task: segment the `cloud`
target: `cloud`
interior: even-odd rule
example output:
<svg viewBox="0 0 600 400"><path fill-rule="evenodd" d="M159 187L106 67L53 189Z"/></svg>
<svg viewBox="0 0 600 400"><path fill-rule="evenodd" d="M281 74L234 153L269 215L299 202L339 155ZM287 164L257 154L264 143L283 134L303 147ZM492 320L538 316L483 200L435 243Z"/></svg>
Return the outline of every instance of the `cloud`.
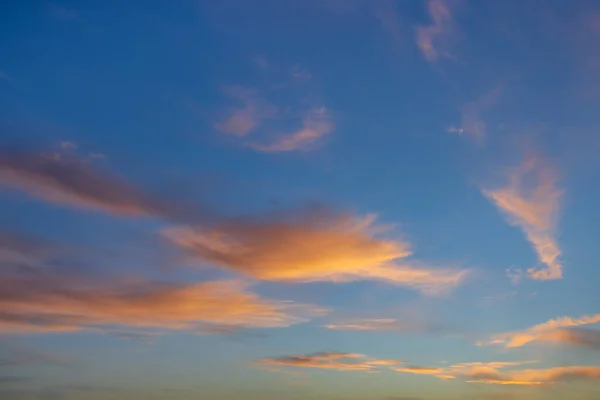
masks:
<svg viewBox="0 0 600 400"><path fill-rule="evenodd" d="M596 329L576 328L565 328L563 329L559 329L544 336L543 336L541 340L549 342L566 343L589 348L591 349L600 350L600 330Z"/></svg>
<svg viewBox="0 0 600 400"><path fill-rule="evenodd" d="M408 366L406 367L402 367L394 369L399 372L411 373L413 374L436 375L442 374L445 370L442 368L435 368L415 366Z"/></svg>
<svg viewBox="0 0 600 400"><path fill-rule="evenodd" d="M499 85L485 93L473 101L468 103L461 108L461 124L459 128L451 127L446 132L461 135L466 135L475 140L481 140L486 136L487 130L487 125L483 119L483 114L491 107L496 104L503 90L503 86Z"/></svg>
<svg viewBox="0 0 600 400"><path fill-rule="evenodd" d="M418 26L415 28L416 44L426 59L431 62L436 61L441 58L454 58L451 52L451 49L455 40L456 30L456 25L449 7L445 0L429 0L427 4L428 13L433 23L426 26Z"/></svg>
<svg viewBox="0 0 600 400"><path fill-rule="evenodd" d="M239 107L233 107L229 109L226 116L223 121L214 124L214 128L223 133L234 135L240 137L244 137L253 131L266 119L274 117L277 111L277 108L258 95L256 90L238 86L234 86L223 89L224 94L241 104Z"/></svg>
<svg viewBox="0 0 600 400"><path fill-rule="evenodd" d="M523 273L524 274L522 269L513 267L509 267L508 269L507 267L506 274L507 276L510 280L513 285L518 285L523 277Z"/></svg>
<svg viewBox="0 0 600 400"><path fill-rule="evenodd" d="M600 323L600 314L595 315L586 315L579 318L565 317L561 317L547 321L524 330L504 333L493 335L491 339L486 344L502 345L507 348L512 348L521 347L532 342L561 342L574 344L591 347L600 348L600 336L597 330L564 329L580 326Z"/></svg>
<svg viewBox="0 0 600 400"><path fill-rule="evenodd" d="M401 31L401 25L398 16L398 12L395 1L390 0L384 0L382 1L372 2L372 10L373 14L379 21L382 27L391 38L396 45L401 45L403 42Z"/></svg>
<svg viewBox="0 0 600 400"><path fill-rule="evenodd" d="M415 288L427 293L434 294L457 286L467 275L467 270L421 268L403 260L412 254L408 245L402 241L385 239L375 236L388 228L376 224L376 215L360 217L347 213L337 213L327 210L322 212L305 212L282 218L272 218L264 220L239 219L225 222L207 229L184 227L172 227L162 231L165 237L185 250L193 258L235 271L261 280L284 282L311 282L326 281L343 282L363 280L376 280Z"/></svg>
<svg viewBox="0 0 600 400"><path fill-rule="evenodd" d="M51 203L78 208L105 212L119 215L142 216L173 216L181 211L175 206L149 196L131 184L107 172L98 170L91 164L75 157L61 154L50 154L31 152L10 152L5 150L0 152L0 186L24 192L30 195Z"/></svg>
<svg viewBox="0 0 600 400"><path fill-rule="evenodd" d="M65 332L88 330L110 330L118 327L196 331L202 329L202 325L227 325L242 328L264 328L287 327L326 313L325 309L310 305L291 302L266 299L247 291L247 285L238 281L214 281L198 283L182 283L116 279L108 280L94 279L57 273L49 269L20 269L2 272L0 283L0 333Z"/></svg>
<svg viewBox="0 0 600 400"><path fill-rule="evenodd" d="M404 366L391 368L397 372L424 375L431 375L440 379L447 380L449 379L464 378L469 382L479 381L484 377L488 378L500 376L500 370L511 368L525 364L531 363L536 361L519 361L515 362L476 362L460 363L448 366L438 367Z"/></svg>
<svg viewBox="0 0 600 400"><path fill-rule="evenodd" d="M447 380L460 378L469 383L486 383L491 384L535 386L573 380L600 380L600 366L566 366L536 369L521 369L517 368L527 364L535 363L538 361L482 362L471 362L454 364L449 366L434 367L406 366L402 360L383 360L370 358L362 354L325 352L308 355L266 358L259 361L258 365L265 369L274 370L281 368L307 368L326 369L342 371L376 372L383 368L403 373L434 376L439 379Z"/></svg>
<svg viewBox="0 0 600 400"><path fill-rule="evenodd" d="M264 85L254 88L235 86L226 87L223 92L229 99L237 103L227 109L223 118L213 125L216 130L222 133L244 138L251 135L252 139L243 141L245 146L260 152L270 153L287 152L312 149L320 140L334 131L335 127L331 111L322 105L315 94L320 91L314 85L311 72L299 65L285 67L272 62L263 56L253 57L253 63L267 81Z"/></svg>
<svg viewBox="0 0 600 400"><path fill-rule="evenodd" d="M340 371L357 371L370 372L375 371L382 367L395 365L403 363L398 360L383 360L373 359L360 354L348 353L323 352L309 355L272 358L266 358L259 361L259 365L265 368L271 369L274 367L314 368L321 369L328 369Z"/></svg>
<svg viewBox="0 0 600 400"><path fill-rule="evenodd" d="M338 321L325 325L325 329L340 330L369 331L386 331L405 332L418 333L435 331L441 328L441 327L432 326L422 322L414 320L402 322L392 318L352 318Z"/></svg>
<svg viewBox="0 0 600 400"><path fill-rule="evenodd" d="M562 266L559 260L560 252L554 233L561 198L563 191L557 187L558 178L553 167L539 158L533 156L528 158L519 166L513 169L509 177L509 183L506 187L494 190L483 190L484 195L494 203L507 217L510 224L522 228L529 242L533 245L539 260L546 267L540 268L531 268L526 271L531 279L545 280L562 279Z"/></svg>
<svg viewBox="0 0 600 400"><path fill-rule="evenodd" d="M329 134L334 130L334 125L329 111L323 107L319 108L314 108L308 111L303 119L302 126L299 130L288 134L278 135L277 139L271 143L266 145L258 144L252 144L251 147L262 152L285 152L305 149L309 146Z"/></svg>
<svg viewBox="0 0 600 400"><path fill-rule="evenodd" d="M399 325L396 319L384 318L358 318L339 322L337 323L332 323L325 326L327 329L342 330L366 330L368 331L373 330L380 331L397 330Z"/></svg>
<svg viewBox="0 0 600 400"><path fill-rule="evenodd" d="M534 369L510 371L502 373L496 371L487 373L475 373L467 377L468 382L473 382L508 385L519 385L534 386L546 384L551 384L563 381L586 380L600 380L600 366L566 366L564 367L557 367L545 369Z"/></svg>

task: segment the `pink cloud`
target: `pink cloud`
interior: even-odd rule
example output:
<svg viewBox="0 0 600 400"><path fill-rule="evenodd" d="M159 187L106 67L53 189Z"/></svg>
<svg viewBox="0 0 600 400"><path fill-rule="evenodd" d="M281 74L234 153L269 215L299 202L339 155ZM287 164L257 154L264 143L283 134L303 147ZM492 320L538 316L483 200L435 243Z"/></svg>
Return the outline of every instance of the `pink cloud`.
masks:
<svg viewBox="0 0 600 400"><path fill-rule="evenodd" d="M449 7L445 0L429 0L427 4L427 8L432 21L431 25L423 26L417 26L415 30L417 46L428 61L433 62L441 58L454 58L451 52L451 48L455 40L456 30L456 25Z"/></svg>
<svg viewBox="0 0 600 400"><path fill-rule="evenodd" d="M214 124L215 129L223 133L234 135L240 137L246 136L253 131L267 118L271 118L275 115L277 108L259 96L255 90L237 86L225 88L224 92L227 96L242 104L237 107L233 107L228 110L227 115L222 121Z"/></svg>
<svg viewBox="0 0 600 400"><path fill-rule="evenodd" d="M308 111L303 119L301 128L295 132L279 135L272 143L266 144L255 144L251 145L254 149L265 152L286 152L306 149L313 144L332 132L335 127L329 111L322 107L312 109Z"/></svg>
<svg viewBox="0 0 600 400"><path fill-rule="evenodd" d="M520 227L524 232L529 242L533 245L539 260L546 267L538 268L531 268L527 270L530 278L542 280L562 279L562 265L559 259L561 253L555 237L555 226L561 198L563 191L557 187L558 177L552 165L537 157L528 158L520 165L510 172L508 185L499 189L483 191L484 195L490 199L507 217L510 224Z"/></svg>

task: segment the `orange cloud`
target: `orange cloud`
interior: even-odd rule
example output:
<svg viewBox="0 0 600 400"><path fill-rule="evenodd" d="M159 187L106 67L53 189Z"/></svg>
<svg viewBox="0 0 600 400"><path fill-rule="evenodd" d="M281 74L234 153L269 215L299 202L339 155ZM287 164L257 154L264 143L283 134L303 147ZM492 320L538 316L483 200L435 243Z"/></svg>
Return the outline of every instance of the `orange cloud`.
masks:
<svg viewBox="0 0 600 400"><path fill-rule="evenodd" d="M174 211L174 208L143 193L138 189L115 176L94 169L90 164L70 156L66 156L59 154L48 154L21 152L12 152L2 151L0 155L0 185L24 192L52 203L94 210L123 215L144 215L163 216Z"/></svg>
<svg viewBox="0 0 600 400"><path fill-rule="evenodd" d="M433 375L440 375L444 372L444 368L434 368L414 366L409 366L405 367L395 368L396 371L401 372L416 374Z"/></svg>
<svg viewBox="0 0 600 400"><path fill-rule="evenodd" d="M565 367L557 367L545 369L535 369L511 371L504 373L495 372L491 373L476 373L468 377L468 382L473 382L508 385L519 385L534 386L559 382L569 380L600 380L600 366L567 366Z"/></svg>
<svg viewBox="0 0 600 400"><path fill-rule="evenodd" d="M417 26L415 30L416 38L416 44L427 60L431 62L438 60L440 58L454 58L451 52L451 48L455 40L456 30L456 25L451 12L445 0L429 0L427 4L428 11L433 23L427 26Z"/></svg>
<svg viewBox="0 0 600 400"><path fill-rule="evenodd" d="M554 235L555 225L558 212L560 199L563 193L557 186L557 175L552 167L537 157L530 157L510 174L508 186L495 190L484 190L483 193L502 211L506 214L511 225L518 226L524 231L528 240L533 246L541 263L546 265L542 268L531 268L527 270L530 277L534 279L545 280L562 279L562 266L559 260L560 251Z"/></svg>
<svg viewBox="0 0 600 400"><path fill-rule="evenodd" d="M325 352L326 353L318 353L310 355L273 358L266 358L259 361L260 366L270 369L274 367L314 368L321 369L328 369L340 371L356 371L371 372L375 371L382 366L400 365L403 361L395 360L380 360L369 358L361 354Z"/></svg>
<svg viewBox="0 0 600 400"><path fill-rule="evenodd" d="M393 369L399 372L406 373L431 375L441 379L451 379L462 378L471 383L483 383L509 385L518 385L535 386L545 384L550 384L566 380L600 379L600 366L570 366L541 369L513 369L524 364L535 363L535 361L525 361L523 362L475 362L455 364L447 367L432 368L426 367L398 367Z"/></svg>
<svg viewBox="0 0 600 400"><path fill-rule="evenodd" d="M257 150L265 152L283 152L299 150L303 149L319 140L333 131L334 125L329 111L323 107L319 108L314 108L308 111L303 119L302 126L299 130L288 134L282 135L270 144L263 145L259 144L254 144L250 146Z"/></svg>
<svg viewBox="0 0 600 400"><path fill-rule="evenodd" d="M310 214L303 214L298 217L276 219L267 221L240 219L223 223L210 229L196 229L188 227L174 227L163 231L166 238L186 250L192 257L263 280L285 282L342 281L377 280L416 288L424 292L433 294L457 285L468 275L466 270L420 268L400 262L411 254L408 245L402 241L383 239L375 236L387 228L375 224L376 217L372 215L362 217L346 214L325 212Z"/></svg>
<svg viewBox="0 0 600 400"><path fill-rule="evenodd" d="M262 328L285 327L309 320L313 317L325 314L327 310L315 306L291 302L266 299L247 291L243 283L232 281L219 281L190 284L159 282L111 280L102 282L63 274L57 274L47 270L29 268L4 271L0 283L0 333L13 333L94 330L117 326L131 328L145 328L194 331L201 330L206 326L231 326L241 328Z"/></svg>
<svg viewBox="0 0 600 400"><path fill-rule="evenodd" d="M397 372L425 375L431 375L441 379L454 379L461 376L471 376L483 374L497 374L498 370L521 365L526 363L530 363L532 361L526 361L524 362L478 362L460 363L444 367L426 367L416 366L393 368Z"/></svg>
<svg viewBox="0 0 600 400"><path fill-rule="evenodd" d="M584 332L576 330L564 329L574 327L598 323L600 322L600 314L588 315L575 319L571 317L562 317L550 320L521 331L510 332L494 335L486 344L493 344L502 345L507 348L521 347L529 343L543 341L573 343L573 344L586 345L594 347L594 340L598 341L598 337L594 338L594 332Z"/></svg>
<svg viewBox="0 0 600 400"><path fill-rule="evenodd" d="M250 89L236 86L223 89L224 94L242 104L238 107L233 107L228 110L227 115L221 122L214 124L215 129L221 132L241 137L246 136L258 127L265 119L273 117L276 112L276 108L258 95L257 91Z"/></svg>

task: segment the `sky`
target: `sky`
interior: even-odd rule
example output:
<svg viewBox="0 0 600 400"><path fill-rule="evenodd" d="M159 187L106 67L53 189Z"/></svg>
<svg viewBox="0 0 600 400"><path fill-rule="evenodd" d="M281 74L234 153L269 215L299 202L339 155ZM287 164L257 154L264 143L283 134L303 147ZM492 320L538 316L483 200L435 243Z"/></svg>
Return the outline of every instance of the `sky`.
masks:
<svg viewBox="0 0 600 400"><path fill-rule="evenodd" d="M60 1L0 1L0 171L0 398L10 400L148 400L405 400L596 399L600 397L600 246L600 188L600 5L597 1L541 0L236 0Z"/></svg>

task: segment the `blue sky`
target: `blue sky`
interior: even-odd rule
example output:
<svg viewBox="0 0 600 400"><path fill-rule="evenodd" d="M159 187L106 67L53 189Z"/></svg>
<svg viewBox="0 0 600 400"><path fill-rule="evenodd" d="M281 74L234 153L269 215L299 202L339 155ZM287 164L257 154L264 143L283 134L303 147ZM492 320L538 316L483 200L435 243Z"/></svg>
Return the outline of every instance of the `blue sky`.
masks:
<svg viewBox="0 0 600 400"><path fill-rule="evenodd" d="M0 397L10 399L326 399L330 400L593 399L600 395L600 305L597 237L600 233L598 136L600 7L592 1L335 0L169 1L142 2L5 2L0 8L0 132Z"/></svg>

